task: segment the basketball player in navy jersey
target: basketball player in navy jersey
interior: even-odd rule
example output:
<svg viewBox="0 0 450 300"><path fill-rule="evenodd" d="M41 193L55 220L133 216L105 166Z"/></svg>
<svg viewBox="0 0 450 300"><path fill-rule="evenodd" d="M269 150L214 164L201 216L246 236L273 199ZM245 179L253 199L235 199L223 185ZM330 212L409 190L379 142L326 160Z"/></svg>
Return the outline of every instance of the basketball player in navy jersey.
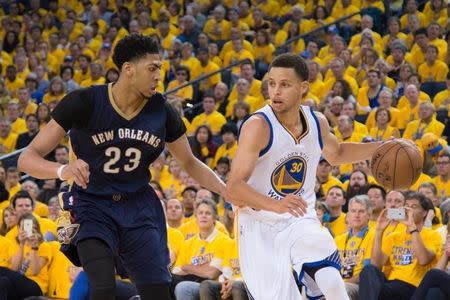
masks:
<svg viewBox="0 0 450 300"><path fill-rule="evenodd" d="M308 90L308 69L306 63L300 56L292 54L282 54L273 60L268 73L268 85L271 104L262 108L244 122L241 128L238 147L227 185L227 198L240 206L237 213L239 240L240 265L244 280L252 297L257 300L281 299L300 300L301 296L292 275L293 268L299 276L298 280L307 287L307 297L317 299L324 295L327 300L339 300L348 299L343 281L340 274L340 257L333 239L327 230L320 225L315 210L315 194L314 190L317 166L322 156L332 165L355 162L369 159L380 143L339 143L337 139L331 132L326 118L321 114L301 105L302 97Z"/></svg>
<svg viewBox="0 0 450 300"><path fill-rule="evenodd" d="M115 260L119 258L143 299L169 299L169 285L171 278L168 268L169 260L165 217L161 204L156 194L149 184L150 179L149 166L160 154L166 145L172 154L187 172L203 186L222 195L226 187L216 174L192 155L185 133L186 128L177 113L156 90L160 77L161 62L157 43L151 38L133 33L119 41L114 51L113 60L121 73L116 83L77 90L65 96L52 113L53 118L20 156L18 164L21 170L36 178L44 179L57 178L73 182L64 205L69 208L75 223L79 224L79 230L72 240L69 249L77 251L65 253L74 261L79 260L88 276L91 292L91 299L115 299ZM77 159L65 165L43 159L58 143L69 132L72 148Z"/></svg>

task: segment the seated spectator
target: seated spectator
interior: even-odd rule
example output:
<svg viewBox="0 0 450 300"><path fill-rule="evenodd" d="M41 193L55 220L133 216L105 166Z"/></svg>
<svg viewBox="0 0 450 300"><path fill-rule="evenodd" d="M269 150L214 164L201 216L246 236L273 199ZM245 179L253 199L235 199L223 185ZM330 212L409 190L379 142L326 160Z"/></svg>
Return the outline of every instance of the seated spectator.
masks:
<svg viewBox="0 0 450 300"><path fill-rule="evenodd" d="M400 221L407 226L406 231L394 232L383 238L383 234L390 222L387 216L387 209L383 210L377 222L371 261L371 265L365 266L360 275L360 282L359 291L360 299L410 299L425 273L431 268L435 261L440 255L442 245L442 241L438 233L430 229L423 226L428 209L432 206L431 202L422 195L418 193L408 193L405 198L405 204L406 219ZM389 260L392 269L387 279L381 271L381 267Z"/></svg>
<svg viewBox="0 0 450 300"><path fill-rule="evenodd" d="M325 199L325 203L329 211L329 219L327 225L330 230L331 234L335 237L344 233L348 231L346 224L346 213L342 212L342 208L346 202L346 198L344 196L344 190L339 186L334 186L329 189Z"/></svg>
<svg viewBox="0 0 450 300"><path fill-rule="evenodd" d="M379 216L385 207L386 197L386 192L384 188L378 185L372 184L370 184L367 190L368 202L370 206L371 213L370 214L369 226L371 229L375 228L377 220Z"/></svg>
<svg viewBox="0 0 450 300"><path fill-rule="evenodd" d="M172 228L178 228L182 225L183 221L183 205L178 199L174 198L167 200L165 207L166 205L166 218L168 226Z"/></svg>
<svg viewBox="0 0 450 300"><path fill-rule="evenodd" d="M169 84L167 88L167 90L171 90L183 84L187 83L190 79L190 73L189 68L183 65L179 65L181 66L176 67L175 71L176 73L176 79L172 80ZM181 98L183 102L186 101L192 101L193 97L193 90L192 85L189 85L175 92L175 96L176 95Z"/></svg>
<svg viewBox="0 0 450 300"><path fill-rule="evenodd" d="M199 229L199 233L184 243L180 251L180 255L177 260L172 272L174 277L172 282L176 299L192 299L199 298L200 283L204 280L211 279L209 280L217 279L221 273L222 268L225 255L225 250L229 244L229 238L215 228L215 224L217 217L217 209L215 204L210 200L205 199L196 203L195 213L197 222Z"/></svg>
<svg viewBox="0 0 450 300"><path fill-rule="evenodd" d="M375 141L384 141L392 137L399 138L400 134L399 129L390 125L392 121L391 114L390 110L386 108L382 107L377 107L375 115L376 126L370 129L370 134Z"/></svg>
<svg viewBox="0 0 450 300"><path fill-rule="evenodd" d="M438 157L436 162L437 172L437 176L433 178L432 182L436 187L438 191L438 197L444 199L450 197L450 152L442 152Z"/></svg>
<svg viewBox="0 0 450 300"><path fill-rule="evenodd" d="M450 235L447 235L442 255L434 269L427 272L414 293L411 298L411 300L445 300L450 298L450 275L448 271L450 256Z"/></svg>
<svg viewBox="0 0 450 300"><path fill-rule="evenodd" d="M444 82L448 74L449 70L447 64L442 61L438 59L439 49L434 45L428 45L425 55L425 62L418 67L418 75L422 78L423 82Z"/></svg>
<svg viewBox="0 0 450 300"><path fill-rule="evenodd" d="M239 263L238 248L237 241L230 240L229 244L226 249L223 264L222 274L220 276L218 281L212 280L205 280L200 283L200 299L205 300L226 299L231 298L234 300L247 300L248 298L245 285L242 279Z"/></svg>
<svg viewBox="0 0 450 300"><path fill-rule="evenodd" d="M16 133L12 132L11 126L11 122L9 120L5 119L0 119L0 153L1 155L5 154L10 153L16 149L16 144L18 135Z"/></svg>
<svg viewBox="0 0 450 300"><path fill-rule="evenodd" d="M67 93L69 93L77 89L79 89L79 85L75 82L74 77L74 69L70 66L66 66L61 68L60 75L66 86Z"/></svg>
<svg viewBox="0 0 450 300"><path fill-rule="evenodd" d="M233 107L233 113L231 117L229 120L236 124L238 129L250 114L250 105L244 102L237 102Z"/></svg>
<svg viewBox="0 0 450 300"><path fill-rule="evenodd" d="M51 118L50 113L50 109L48 105L44 103L41 103L38 108L37 112L37 116L39 123L39 128L41 129L49 122Z"/></svg>
<svg viewBox="0 0 450 300"><path fill-rule="evenodd" d="M15 210L10 207L5 207L7 208L3 209L1 221L0 232L0 236L5 236L11 229L17 225L18 221L16 215L14 211Z"/></svg>
<svg viewBox="0 0 450 300"><path fill-rule="evenodd" d="M25 117L31 114L35 114L37 110L38 105L36 104L30 96L30 92L29 91L26 87L21 87L23 88L19 88L18 93L19 114L21 117Z"/></svg>
<svg viewBox="0 0 450 300"><path fill-rule="evenodd" d="M206 164L209 165L212 161L217 150L218 146L213 141L213 134L209 126L205 125L201 125L197 127L194 136L190 139L190 143L192 151L197 158Z"/></svg>
<svg viewBox="0 0 450 300"><path fill-rule="evenodd" d="M218 160L223 157L227 158L231 161L234 157L235 153L237 149L237 138L238 130L237 126L233 123L228 122L222 126L221 130L221 134L223 143L217 150L213 161L210 166L214 169L217 165Z"/></svg>
<svg viewBox="0 0 450 300"><path fill-rule="evenodd" d="M188 185L183 191L182 194L183 216L182 222L183 224L193 220L195 216L194 215L194 206L198 189L196 187Z"/></svg>
<svg viewBox="0 0 450 300"><path fill-rule="evenodd" d="M17 139L16 145L16 149L20 149L24 148L29 145L34 138L39 132L39 122L37 116L34 114L28 114L26 117L26 121L27 131L19 135Z"/></svg>
<svg viewBox="0 0 450 300"><path fill-rule="evenodd" d="M21 190L27 191L32 198L35 204L35 210L34 212L40 217L48 217L49 213L49 211L47 205L39 201L38 202L40 190L37 184L33 180L29 179L26 179L21 185Z"/></svg>
<svg viewBox="0 0 450 300"><path fill-rule="evenodd" d="M438 195L437 189L435 185L433 183L429 182L423 182L423 183L419 185L417 191L422 194L426 197L432 202L434 207L434 212L433 210L432 215L437 217L436 218L440 221L436 225L436 227L442 225L442 215L439 207L443 201ZM429 227L431 226L426 226ZM432 228L435 229L437 228Z"/></svg>
<svg viewBox="0 0 450 300"><path fill-rule="evenodd" d="M390 111L390 120L388 124L393 127L398 129L400 124L399 123L400 118L398 109L392 106L394 99L393 95L392 90L387 88L382 89L380 92L378 100L379 102L379 107L375 108L370 112L366 121L366 125L369 131L376 126L376 121L375 114L379 108L384 108Z"/></svg>
<svg viewBox="0 0 450 300"><path fill-rule="evenodd" d="M64 82L59 76L52 78L49 85L48 92L44 95L43 99L43 103L48 104L51 102L56 100L58 103L66 94L66 87Z"/></svg>
<svg viewBox="0 0 450 300"><path fill-rule="evenodd" d="M217 135L220 131L221 127L226 123L225 117L215 109L216 101L212 93L205 93L202 103L203 108L203 112L195 117L192 122L192 126L196 132L200 125L208 125L213 135Z"/></svg>
<svg viewBox="0 0 450 300"><path fill-rule="evenodd" d="M419 103L418 114L419 118L408 123L402 137L408 139L419 142L423 135L430 132L434 134L440 138L444 129L445 125L435 119L435 109L432 103L428 101Z"/></svg>
<svg viewBox="0 0 450 300"><path fill-rule="evenodd" d="M316 173L319 184L321 185L322 191L325 195L328 194L329 189L334 186L338 186L343 187L342 182L331 174L331 170L332 170L331 166L327 160L323 157L321 157L317 168L317 173Z"/></svg>
<svg viewBox="0 0 450 300"><path fill-rule="evenodd" d="M8 190L9 194L9 199L13 199L12 198L17 192L21 190L20 178L20 174L19 170L15 167L9 167L6 172L5 184L5 188Z"/></svg>
<svg viewBox="0 0 450 300"><path fill-rule="evenodd" d="M369 229L368 223L371 209L370 208L367 196L363 195L359 195L349 199L349 209L346 218L348 223L349 231L335 237L335 241L340 254L342 267L341 274L345 282L347 292L351 300L358 300L358 291L359 275L364 266L370 264L370 260L374 235L374 229Z"/></svg>
<svg viewBox="0 0 450 300"><path fill-rule="evenodd" d="M49 244L45 243L40 228L38 221L29 212L20 216L19 221L19 229L14 236L14 242L13 251L9 259L9 263L10 269L0 267L0 295L4 299L19 299L31 296L41 296L47 292L48 284L48 270L51 257L51 249ZM32 232L29 236L24 229L24 222L29 219L32 223Z"/></svg>

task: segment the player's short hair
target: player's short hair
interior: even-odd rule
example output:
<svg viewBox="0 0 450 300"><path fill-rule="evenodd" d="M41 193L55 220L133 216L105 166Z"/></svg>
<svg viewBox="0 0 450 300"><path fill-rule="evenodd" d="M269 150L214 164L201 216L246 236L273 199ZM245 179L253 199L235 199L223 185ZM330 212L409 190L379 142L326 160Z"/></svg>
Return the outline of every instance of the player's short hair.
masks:
<svg viewBox="0 0 450 300"><path fill-rule="evenodd" d="M30 200L31 202L32 207L34 210L35 205L34 201L30 194L26 191L24 190L20 190L13 196L11 200L11 204L10 204L13 209L15 209L16 205L16 203L17 199L21 198L25 198Z"/></svg>
<svg viewBox="0 0 450 300"><path fill-rule="evenodd" d="M290 53L285 53L278 56L274 59L270 65L269 70L274 67L287 68L293 68L297 76L303 81L308 80L309 76L309 72L306 61L299 55L294 54Z"/></svg>
<svg viewBox="0 0 450 300"><path fill-rule="evenodd" d="M138 60L142 58L148 54L159 54L159 46L155 39L151 37L138 34L130 34L121 39L117 44L114 50L113 57L113 62L115 63L119 70L121 70L122 66L125 62L129 62Z"/></svg>

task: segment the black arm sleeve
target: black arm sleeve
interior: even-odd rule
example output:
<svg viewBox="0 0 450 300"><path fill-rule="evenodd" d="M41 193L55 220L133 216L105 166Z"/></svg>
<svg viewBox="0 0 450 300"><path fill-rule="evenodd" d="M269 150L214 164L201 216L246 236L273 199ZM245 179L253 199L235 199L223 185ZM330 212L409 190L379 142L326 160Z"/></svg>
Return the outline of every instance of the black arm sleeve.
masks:
<svg viewBox="0 0 450 300"><path fill-rule="evenodd" d="M86 125L89 120L94 107L94 101L92 101L93 96L89 89L81 89L72 92L65 96L55 108L51 114L52 118L61 126L63 127L66 132L73 127L82 127Z"/></svg>
<svg viewBox="0 0 450 300"><path fill-rule="evenodd" d="M169 142L173 142L183 135L186 131L186 128L182 119L177 112L170 104L165 101L164 104L167 113L166 126L166 136L165 141L171 143Z"/></svg>

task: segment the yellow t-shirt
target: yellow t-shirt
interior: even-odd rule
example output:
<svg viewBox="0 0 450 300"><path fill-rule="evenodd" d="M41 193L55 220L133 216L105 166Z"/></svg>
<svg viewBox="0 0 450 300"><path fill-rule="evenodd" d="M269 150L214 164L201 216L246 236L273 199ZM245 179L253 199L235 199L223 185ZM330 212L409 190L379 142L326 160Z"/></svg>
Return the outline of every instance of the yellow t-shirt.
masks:
<svg viewBox="0 0 450 300"><path fill-rule="evenodd" d="M168 240L168 244L170 251L174 254L177 259L180 254L180 250L184 242L184 237L180 230L173 228L172 228L168 226L167 228Z"/></svg>
<svg viewBox="0 0 450 300"><path fill-rule="evenodd" d="M408 13L405 13L400 19L400 23L402 31L403 30L408 28ZM426 17L422 12L418 11L415 14L419 20L420 26L421 27L427 26L426 25Z"/></svg>
<svg viewBox="0 0 450 300"><path fill-rule="evenodd" d="M269 65L272 60L273 53L275 52L275 47L271 42L270 44L263 46L257 46L255 43L253 53L255 59L258 59L263 62Z"/></svg>
<svg viewBox="0 0 450 300"><path fill-rule="evenodd" d="M444 182L441 178L440 176L437 176L432 179L432 182L436 187L438 191L438 195L439 197L443 197L445 198L450 197L450 179Z"/></svg>
<svg viewBox="0 0 450 300"><path fill-rule="evenodd" d="M424 244L428 249L436 254L436 259L425 266L420 265L414 255L412 247L412 236L406 231L398 232L394 232L382 240L382 252L389 257L389 261L392 269L387 279L390 280L401 280L417 287L423 278L426 272L433 267L440 256L442 245L442 240L438 232L428 228L422 228L420 235Z"/></svg>
<svg viewBox="0 0 450 300"><path fill-rule="evenodd" d="M349 84L352 90L353 95L358 95L359 89L359 87L357 81L356 82L355 78L351 77L346 74L344 74L343 79L347 81ZM330 79L325 82L325 89L326 91L330 91L332 88L336 80L337 79L333 76L334 77Z"/></svg>
<svg viewBox="0 0 450 300"><path fill-rule="evenodd" d="M180 63L180 64L186 66L190 71L190 79L192 80L197 78L200 74L201 62L195 57L192 56L187 59L183 60L183 58Z"/></svg>
<svg viewBox="0 0 450 300"><path fill-rule="evenodd" d="M409 105L408 99L407 101L405 94L399 99L397 106L398 109L401 109ZM419 103L427 101L431 101L429 95L422 91L419 91Z"/></svg>
<svg viewBox="0 0 450 300"><path fill-rule="evenodd" d="M364 266L370 264L370 260L372 249L375 231L366 226L362 231L355 235L353 235L349 232L336 236L335 241L341 257L341 274L345 282L352 277L360 274Z"/></svg>
<svg viewBox="0 0 450 300"><path fill-rule="evenodd" d="M100 85L105 84L106 81L104 77L103 76L101 77L96 80L91 79L93 78L89 78L85 80L80 83L80 87L88 87L96 85Z"/></svg>
<svg viewBox="0 0 450 300"><path fill-rule="evenodd" d="M398 138L399 136L400 138L400 133L398 129L391 126L388 126L386 129L382 130L377 127L372 128L370 131L370 135L374 140L379 141L384 141L388 139L393 136Z"/></svg>
<svg viewBox="0 0 450 300"><path fill-rule="evenodd" d="M242 277L239 260L238 242L235 240L230 239L225 251L225 257L223 263L223 268L222 273L227 275L231 274L233 278L233 279L238 280L242 278Z"/></svg>
<svg viewBox="0 0 450 300"><path fill-rule="evenodd" d="M216 73L216 74L209 77L201 81L200 82L200 87L199 85L200 90L204 91L208 89L212 89L216 86L215 85L221 82L221 75L220 73ZM203 67L201 64L198 68L199 76L205 75L211 73L220 69L218 65L212 61L208 61L207 65Z"/></svg>
<svg viewBox="0 0 450 300"><path fill-rule="evenodd" d="M60 250L60 242L53 241L47 243L51 246L52 254L52 259L48 270L49 278L49 283L47 295L54 298L68 299L70 290L72 283L70 280L70 269L74 266L68 259Z"/></svg>
<svg viewBox="0 0 450 300"><path fill-rule="evenodd" d="M180 250L180 254L176 261L173 272L175 274L180 271L180 268L186 265L193 265L198 266L207 263L221 270L225 256L225 252L229 242L229 237L215 229L209 237L202 241L197 234L190 239L184 242Z"/></svg>
<svg viewBox="0 0 450 300"><path fill-rule="evenodd" d="M220 52L219 57L222 61L228 52L232 51L232 41L227 41L223 46L221 51ZM251 53L253 52L253 44L246 40L243 40L243 48Z"/></svg>
<svg viewBox="0 0 450 300"><path fill-rule="evenodd" d="M447 64L439 60L436 60L434 64L430 66L426 62L420 65L418 69L418 73L420 76L422 80L422 82L429 82L429 81L433 82L437 81L438 82L442 82L446 80L447 74L449 70Z"/></svg>
<svg viewBox="0 0 450 300"><path fill-rule="evenodd" d="M417 191L418 190L420 185L425 182L432 182L432 178L428 175L424 173L421 173L418 179L409 189L413 191Z"/></svg>
<svg viewBox="0 0 450 300"><path fill-rule="evenodd" d="M41 217L46 218L48 217L49 213L48 206L45 204L39 201L35 201L35 206L34 213Z"/></svg>
<svg viewBox="0 0 450 300"><path fill-rule="evenodd" d="M449 118L450 116L450 89L448 89L438 93L434 98L433 103L436 109L436 110L443 109L447 109Z"/></svg>
<svg viewBox="0 0 450 300"><path fill-rule="evenodd" d="M254 58L252 53L244 49L239 53L235 52L233 49L231 50L225 54L223 61L223 66L227 66L234 62L234 61L238 61L242 60L249 59L253 62ZM232 74L237 75L241 74L240 73L240 66L238 65L233 67L232 68Z"/></svg>
<svg viewBox="0 0 450 300"><path fill-rule="evenodd" d="M38 256L44 258L48 261L42 268L38 274L33 276L31 268L29 264L29 258L32 254L32 250L30 246L25 245L23 251L23 260L21 268L26 268L25 276L38 284L44 294L46 294L48 289L49 281L49 267L51 260L52 256L52 252L51 247L48 243L44 242L39 245L38 252ZM13 244L14 249L14 253L17 253L19 249L19 244L18 246L17 242Z"/></svg>
<svg viewBox="0 0 450 300"><path fill-rule="evenodd" d="M199 229L196 218L192 216L191 220L188 221L184 223L177 229L181 231L186 241L187 240L196 235L199 233ZM228 232L226 228L220 221L216 221L215 224L215 228L219 231L223 233L228 236Z"/></svg>
<svg viewBox="0 0 450 300"><path fill-rule="evenodd" d="M75 71L74 75L73 80L79 84L85 80L89 79L91 76L90 70L87 70L84 74L82 70L75 70Z"/></svg>
<svg viewBox="0 0 450 300"><path fill-rule="evenodd" d="M184 100L187 99L192 100L193 98L193 90L192 85L189 85L175 92L175 94ZM176 80L172 80L169 84L168 83L167 90L171 90L183 84Z"/></svg>
<svg viewBox="0 0 450 300"><path fill-rule="evenodd" d="M8 190L9 194L9 200L11 200L14 195L21 190L21 185L22 184L18 183L16 185L12 187Z"/></svg>
<svg viewBox="0 0 450 300"><path fill-rule="evenodd" d="M14 122L11 123L11 132L15 133L18 135L20 135L22 133L27 132L27 128L25 119L21 118L17 118Z"/></svg>
<svg viewBox="0 0 450 300"><path fill-rule="evenodd" d="M230 161L231 160L234 158L236 150L237 150L237 141L235 141L231 147L227 148L227 146L226 144L222 144L217 150L213 161L211 165L212 168L215 168L219 159L223 157L227 157Z"/></svg>
<svg viewBox="0 0 450 300"><path fill-rule="evenodd" d="M387 108L389 109L391 116L391 120L389 124L391 126L395 128L399 128L400 123L399 120L400 120L399 115L400 110L396 108L392 107ZM374 127L376 126L376 122L375 117L377 109L377 107L370 112L366 121L366 127L367 127L369 131Z"/></svg>
<svg viewBox="0 0 450 300"><path fill-rule="evenodd" d="M221 128L226 122L226 120L224 116L220 113L216 111L215 111L208 115L204 113L198 115L193 119L192 124L193 130L195 131L198 126L203 125L208 125L213 133L213 135L215 135L219 133L221 129Z"/></svg>
<svg viewBox="0 0 450 300"><path fill-rule="evenodd" d="M10 262L11 257L15 254L13 242L6 238L0 235L0 267L10 267L10 266L11 260Z"/></svg>
<svg viewBox="0 0 450 300"><path fill-rule="evenodd" d="M404 107L400 110L400 117L401 117L399 129L405 129L409 122L420 119L418 113L419 105L418 103L415 107L411 107L408 103L408 105Z"/></svg>
<svg viewBox="0 0 450 300"><path fill-rule="evenodd" d="M13 152L16 148L16 144L18 135L12 132L5 138L0 137L0 143L5 149L5 154L8 153Z"/></svg>
<svg viewBox="0 0 450 300"><path fill-rule="evenodd" d="M65 95L65 93L63 93L59 95L51 95L48 93L46 93L43 98L43 102L46 104L48 104L56 100L58 103Z"/></svg>
<svg viewBox="0 0 450 300"><path fill-rule="evenodd" d="M37 104L33 102L29 102L23 112L26 116L31 114L35 114L37 110L38 106ZM26 123L25 124L26 126Z"/></svg>
<svg viewBox="0 0 450 300"><path fill-rule="evenodd" d="M251 96L258 98L259 103L260 102L264 102L263 95L262 97L261 91L261 87L262 83L261 81L257 79L253 79L250 86L249 93L247 93ZM238 99L237 98L237 87L235 84L231 90L230 94L228 97L229 101Z"/></svg>
<svg viewBox="0 0 450 300"><path fill-rule="evenodd" d="M248 94L242 102L249 104L250 108L250 113L253 113L264 105L264 103L260 101L262 99L249 95ZM238 101L229 97L229 99L228 97L229 102L226 107L225 117L230 118L233 114L234 105L238 102Z"/></svg>
<svg viewBox="0 0 450 300"><path fill-rule="evenodd" d="M332 221L331 221L328 223L330 231L334 237L341 235L348 231L348 229L346 223L346 215L345 213L341 213L337 218Z"/></svg>
<svg viewBox="0 0 450 300"><path fill-rule="evenodd" d="M328 192L331 187L335 186L339 186L343 188L343 184L340 180L335 177L331 175L330 174L328 180L324 183L321 184L321 185L324 195L327 195Z"/></svg>
<svg viewBox="0 0 450 300"><path fill-rule="evenodd" d="M9 79L5 79L5 81L4 82L7 89L11 93L13 97L15 97L17 96L17 92L20 87L24 87L25 85L25 84L24 80L23 80L18 77L17 76L15 80L11 82Z"/></svg>
<svg viewBox="0 0 450 300"><path fill-rule="evenodd" d="M204 26L203 32L205 32L212 41L227 40L229 39L229 35L231 24L228 20L222 20L219 24L214 18L207 20Z"/></svg>
<svg viewBox="0 0 450 300"><path fill-rule="evenodd" d="M443 131L445 127L445 125L433 118L431 122L427 125L420 121L422 120L415 120L408 123L405 130L403 134L403 138L408 139L415 141L416 140L420 140L425 133L434 133L437 137L441 137Z"/></svg>
<svg viewBox="0 0 450 300"><path fill-rule="evenodd" d="M44 238L46 234L52 234L56 237L57 236L56 231L57 226L56 223L51 220L46 218L42 218L35 214L33 214L34 216L37 220L40 226L41 232ZM18 236L18 226L15 226L4 236L12 241L15 241L17 236Z"/></svg>

